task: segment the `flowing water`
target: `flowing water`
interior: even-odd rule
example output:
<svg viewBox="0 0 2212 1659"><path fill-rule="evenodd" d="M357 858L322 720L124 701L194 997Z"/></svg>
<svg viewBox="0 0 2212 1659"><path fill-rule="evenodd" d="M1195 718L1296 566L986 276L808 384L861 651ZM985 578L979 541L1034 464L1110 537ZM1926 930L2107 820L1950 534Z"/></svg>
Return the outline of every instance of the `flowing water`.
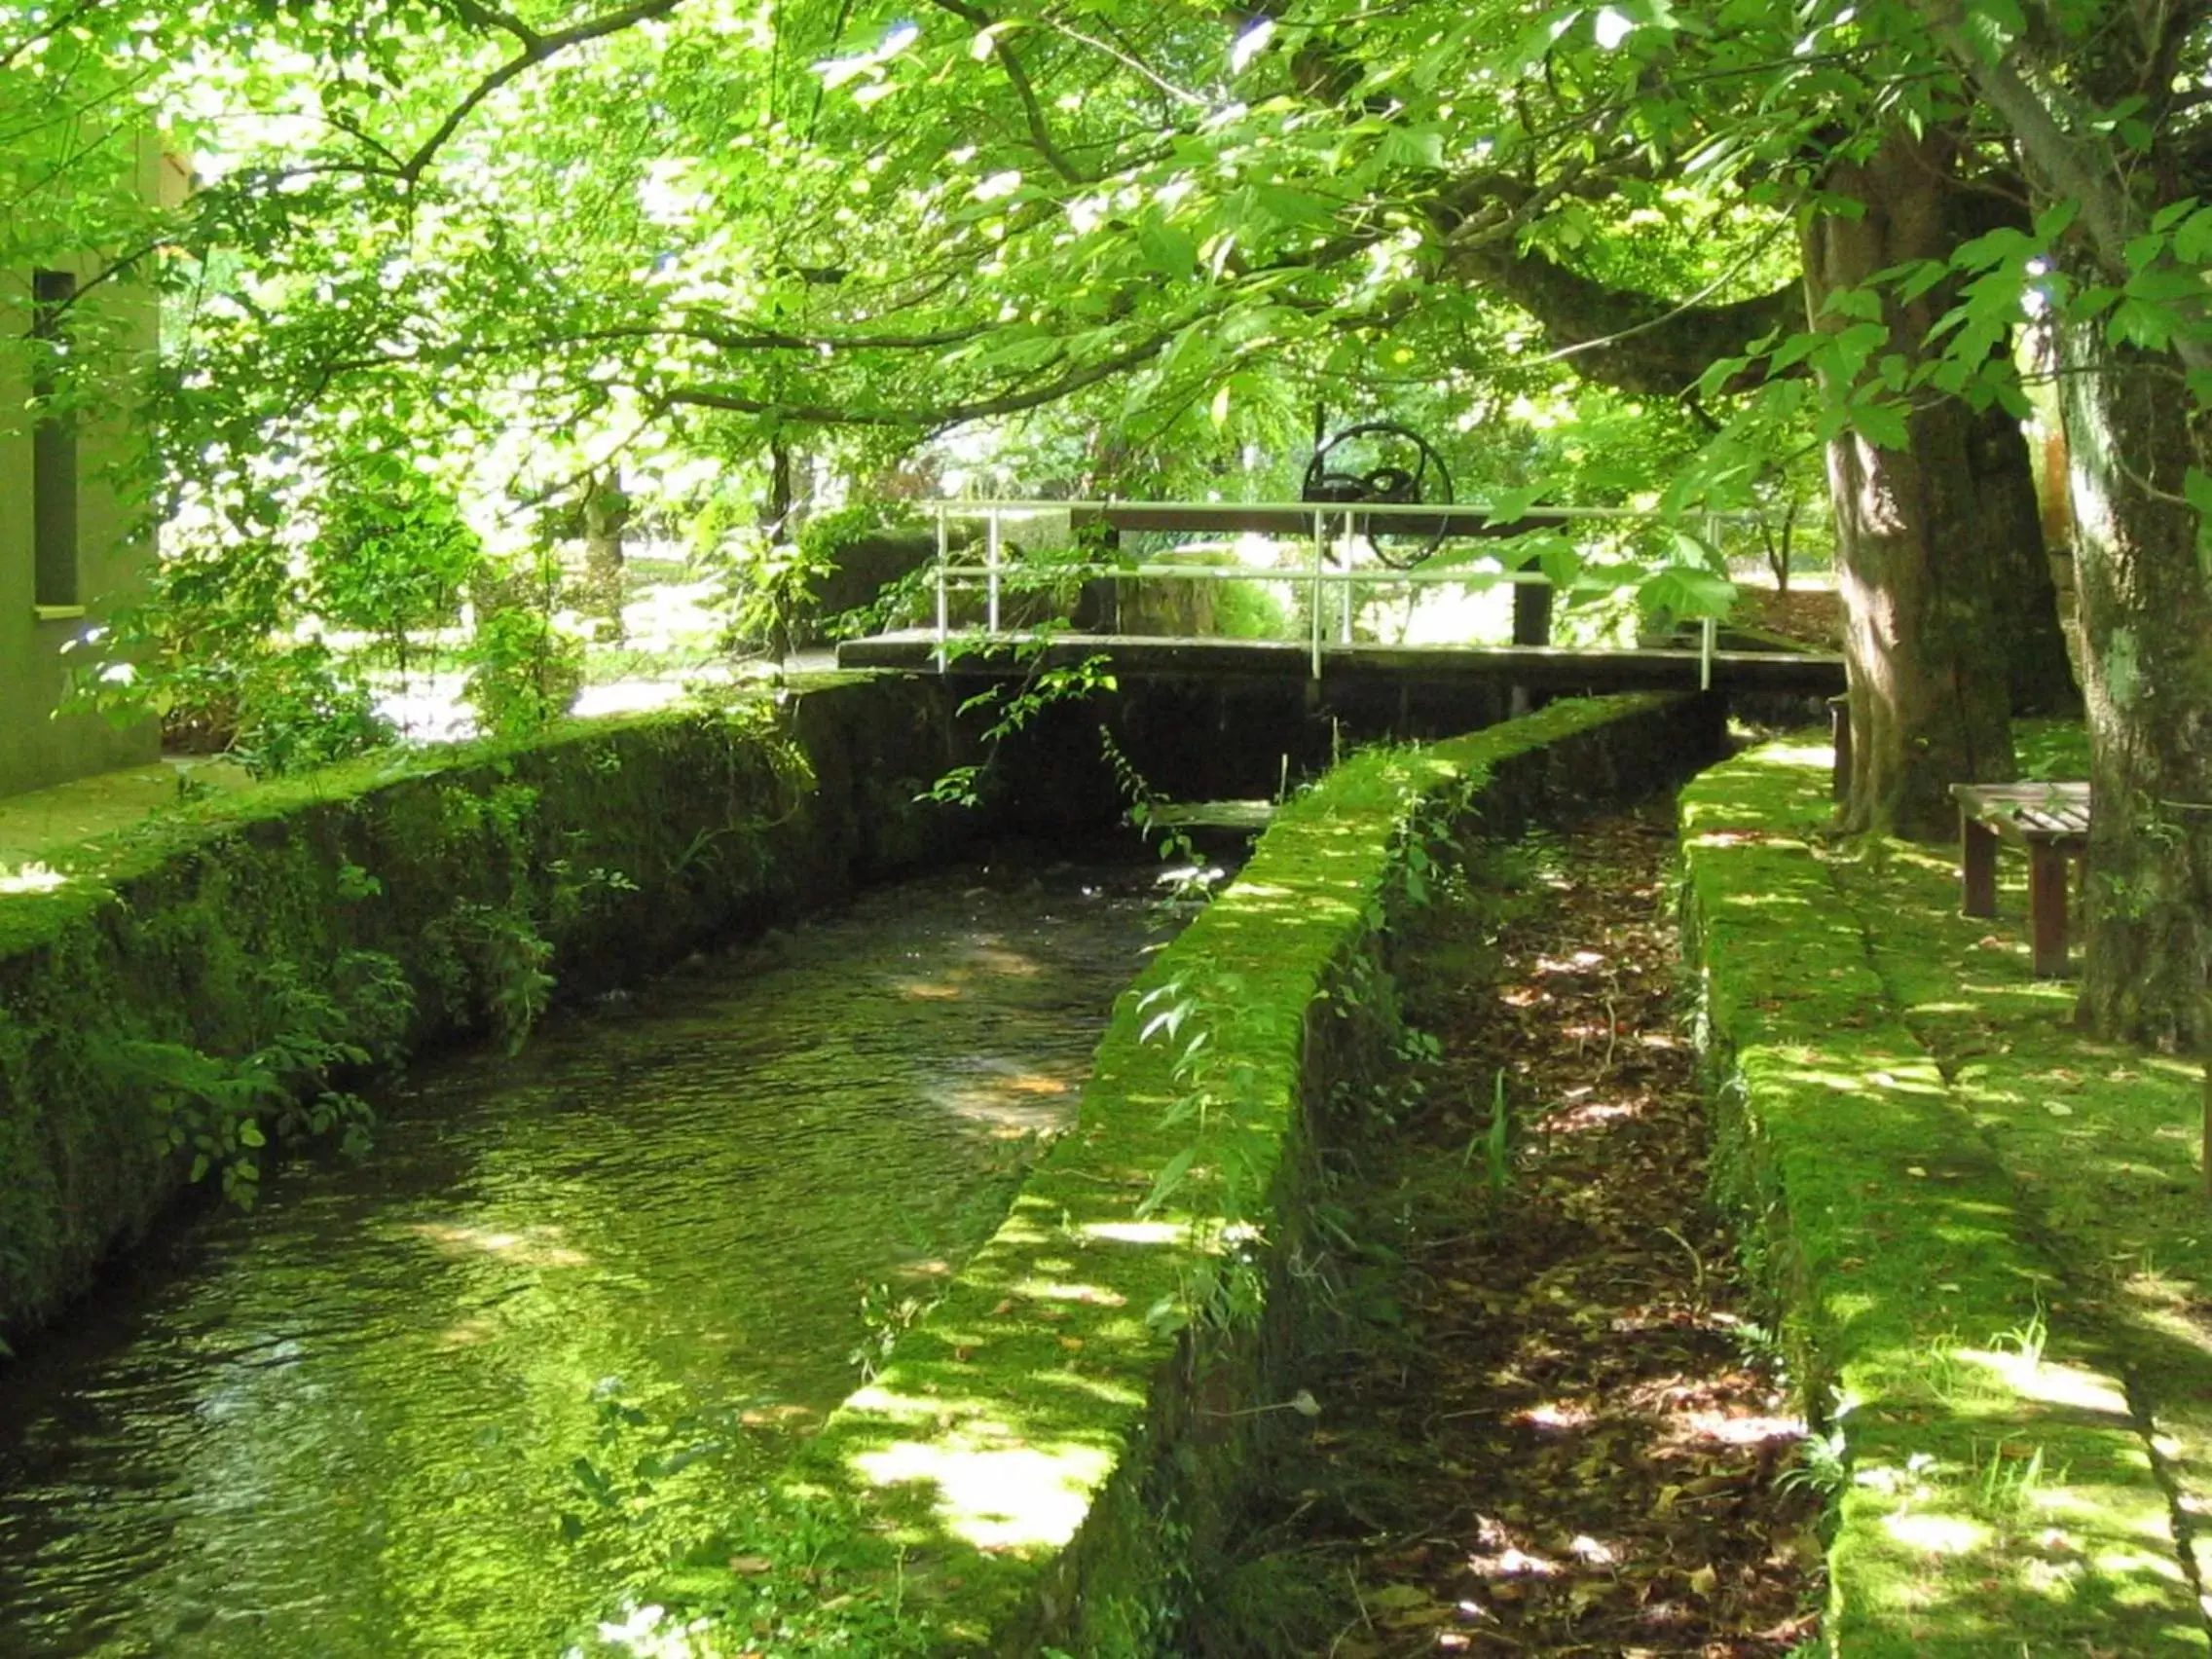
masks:
<svg viewBox="0 0 2212 1659"><path fill-rule="evenodd" d="M1032 866L954 872L877 893L776 944L701 964L541 1032L520 1057L482 1053L424 1070L390 1092L369 1161L293 1167L251 1214L213 1211L177 1230L154 1263L85 1309L73 1332L0 1374L0 1654L9 1659L430 1659L557 1655L680 1543L705 1532L856 1380L855 1355L989 1233L1040 1134L1067 1122L1112 999L1162 935L1148 869Z"/></svg>

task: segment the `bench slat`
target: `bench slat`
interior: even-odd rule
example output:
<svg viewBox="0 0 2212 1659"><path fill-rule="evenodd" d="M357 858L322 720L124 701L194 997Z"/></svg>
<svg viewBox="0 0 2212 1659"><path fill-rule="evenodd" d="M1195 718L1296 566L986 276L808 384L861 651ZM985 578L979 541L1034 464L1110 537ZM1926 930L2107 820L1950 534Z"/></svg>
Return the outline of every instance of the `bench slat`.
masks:
<svg viewBox="0 0 2212 1659"><path fill-rule="evenodd" d="M2028 840L2085 840L2089 830L2089 783L2078 780L2064 781L1953 785L1950 792L1967 815L1988 825L2009 838Z"/></svg>

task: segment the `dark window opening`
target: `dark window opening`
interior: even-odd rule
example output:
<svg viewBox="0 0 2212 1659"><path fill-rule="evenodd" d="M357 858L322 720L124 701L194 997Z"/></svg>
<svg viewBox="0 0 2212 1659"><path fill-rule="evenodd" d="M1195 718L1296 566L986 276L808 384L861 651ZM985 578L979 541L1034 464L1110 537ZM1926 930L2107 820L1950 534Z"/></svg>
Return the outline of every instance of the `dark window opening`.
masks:
<svg viewBox="0 0 2212 1659"><path fill-rule="evenodd" d="M35 605L70 608L79 604L79 474L76 426L73 418L49 407L59 388L59 361L66 350L66 315L76 293L76 278L68 273L41 271L33 273L33 339L37 344L31 385L35 413L32 434L32 487L35 579Z"/></svg>

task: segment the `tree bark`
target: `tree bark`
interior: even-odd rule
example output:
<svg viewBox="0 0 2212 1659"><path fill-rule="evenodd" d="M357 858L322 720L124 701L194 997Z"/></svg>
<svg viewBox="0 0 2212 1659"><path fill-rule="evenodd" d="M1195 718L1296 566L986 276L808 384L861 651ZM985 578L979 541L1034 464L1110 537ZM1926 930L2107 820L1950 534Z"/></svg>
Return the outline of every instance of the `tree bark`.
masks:
<svg viewBox="0 0 2212 1659"><path fill-rule="evenodd" d="M2098 1033L2179 1051L2212 1043L2204 1000L2212 948L2212 564L2199 546L2198 515L2181 498L2187 467L2206 464L2204 432L2193 428L2173 360L2111 346L2093 323L2061 334L2063 407L2069 441L2082 663L2092 754L2091 898L2086 924L2082 1014Z"/></svg>
<svg viewBox="0 0 2212 1659"><path fill-rule="evenodd" d="M1942 832L1953 823L1946 786L2010 772L2009 713L2071 707L2074 685L2038 516L2030 451L2019 425L2002 413L1944 402L1912 419L1907 449L1892 453L1847 436L1831 448L1829 477L1839 541L1838 578L1847 609L1857 747L1845 826ZM1787 324L1786 292L1721 306L1676 307L1650 295L1626 293L1569 270L1539 251L1488 242L1455 252L1455 269L1526 309L1544 326L1547 348L1564 352L1585 377L1641 395L1681 395L1712 363ZM1990 198L1957 189L1955 148L1939 133L1919 141L1898 138L1867 165L1836 167L1828 188L1867 203L1863 218L1821 217L1805 227L1802 301L1816 318L1829 294L1907 258L1946 258L1961 240L1985 230ZM1893 316L1893 349L1912 356L1944 304L1939 292Z"/></svg>
<svg viewBox="0 0 2212 1659"><path fill-rule="evenodd" d="M1953 398L1916 408L1905 449L1886 450L1848 430L1828 446L1828 476L1835 513L1838 580L1847 612L1846 649L1855 742L1843 820L1846 830L1942 834L1956 820L1946 790L1951 783L2006 778L2015 769L2009 720L2015 696L2031 708L2054 702L2069 674L2043 545L2029 452L2018 424L1997 409L1978 413ZM1849 319L1822 314L1829 296L1908 260L1944 259L1959 240L1951 192L1956 158L1940 133L1917 139L1899 133L1865 163L1837 163L1826 187L1864 205L1861 215L1823 214L1807 221L1803 236L1806 309L1815 328L1841 329ZM1890 350L1914 359L1945 302L1939 289L1910 304L1889 304Z"/></svg>

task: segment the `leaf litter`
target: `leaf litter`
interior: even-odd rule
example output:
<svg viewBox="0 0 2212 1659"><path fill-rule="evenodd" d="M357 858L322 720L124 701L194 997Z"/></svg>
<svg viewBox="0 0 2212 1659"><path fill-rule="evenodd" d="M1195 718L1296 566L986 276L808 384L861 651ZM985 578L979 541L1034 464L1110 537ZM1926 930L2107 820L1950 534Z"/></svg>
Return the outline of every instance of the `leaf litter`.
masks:
<svg viewBox="0 0 2212 1659"><path fill-rule="evenodd" d="M1660 805L1584 822L1565 839L1477 851L1477 879L1428 911L1405 941L1398 967L1408 1020L1442 1048L1336 1149L1339 1254L1321 1283L1339 1317L1304 1374L1321 1414L1269 1472L1267 1498L1190 1634L1192 1650L1218 1655L1325 1654L1344 1659L1440 1653L1759 1659L1815 1649L1823 1561L1820 1493L1778 1359L1736 1280L1731 1235L1706 1199L1708 1135L1693 1049L1675 1021L1678 971L1667 878L1673 822Z"/></svg>

